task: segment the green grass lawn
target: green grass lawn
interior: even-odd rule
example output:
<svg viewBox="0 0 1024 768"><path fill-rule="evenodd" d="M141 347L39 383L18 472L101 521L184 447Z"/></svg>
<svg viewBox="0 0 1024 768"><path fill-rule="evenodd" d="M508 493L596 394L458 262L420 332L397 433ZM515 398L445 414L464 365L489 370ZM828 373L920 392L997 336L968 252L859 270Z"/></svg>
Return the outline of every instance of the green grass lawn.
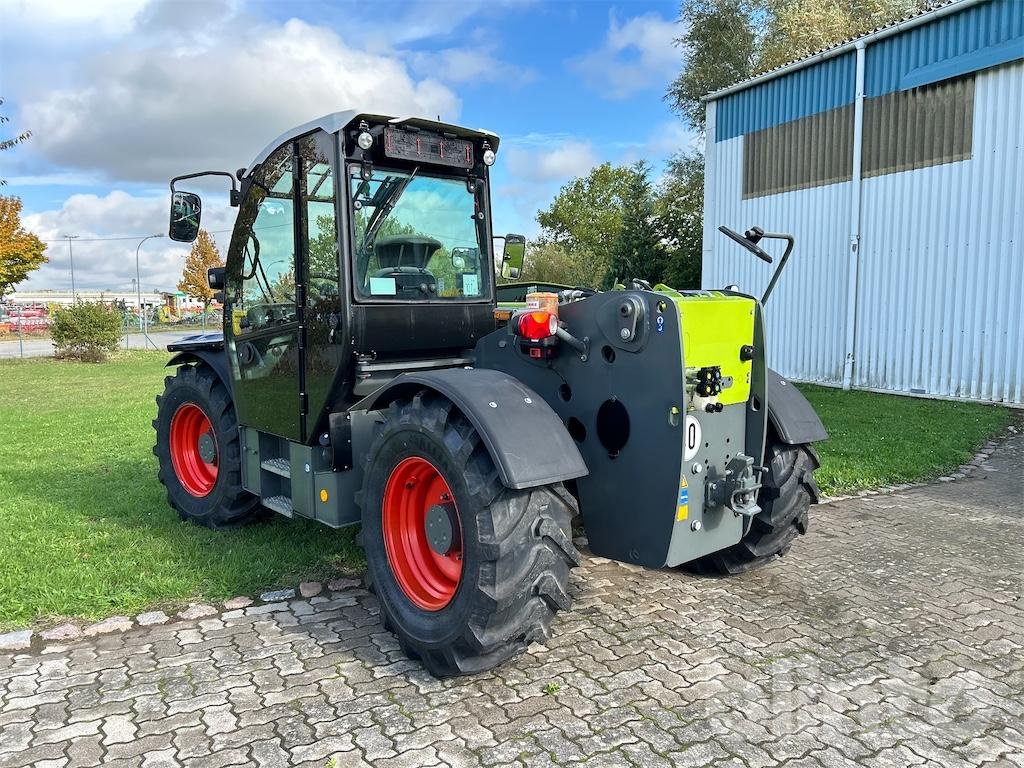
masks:
<svg viewBox="0 0 1024 768"><path fill-rule="evenodd" d="M112 614L139 612L152 605L179 603L190 598L221 599L276 586L293 586L299 580L363 568L363 560L351 529L336 531L310 521L279 518L220 534L181 522L167 504L162 486L156 481L156 460L151 451L154 440L155 395L162 390L167 353L121 352L116 361L98 366L42 359L0 363L0 600L0 626L20 625L65 615L97 618Z"/></svg>
<svg viewBox="0 0 1024 768"><path fill-rule="evenodd" d="M310 521L275 518L234 531L215 533L180 521L169 508L156 477L156 462L151 452L156 394L163 388L165 353L122 352L114 362L98 366L42 359L0 362L0 627L50 623L62 616L95 618L197 599L217 600L364 567L352 530L334 531ZM822 416L833 439L819 447L823 465L817 476L824 492L833 493L936 476L967 460L987 437L1010 421L1007 409L807 387L806 391Z"/></svg>
<svg viewBox="0 0 1024 768"><path fill-rule="evenodd" d="M801 389L820 415L830 436L829 440L816 446L822 462L816 476L823 493L836 495L862 489L936 478L970 460L988 438L1011 423L1014 413L1006 408L982 404L944 401L801 385Z"/></svg>

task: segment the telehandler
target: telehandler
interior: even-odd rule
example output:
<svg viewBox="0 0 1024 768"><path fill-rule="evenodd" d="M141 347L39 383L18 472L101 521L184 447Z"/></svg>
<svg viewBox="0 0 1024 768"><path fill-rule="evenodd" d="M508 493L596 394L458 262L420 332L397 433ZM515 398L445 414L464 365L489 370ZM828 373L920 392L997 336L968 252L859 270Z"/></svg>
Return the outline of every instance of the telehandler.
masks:
<svg viewBox="0 0 1024 768"><path fill-rule="evenodd" d="M384 625L396 634L405 652L438 676L477 672L501 664L548 634L555 612L569 608L569 572L581 561L571 535L577 512L594 554L653 568L688 565L705 572L737 573L783 555L808 525L808 506L817 501L814 443L827 437L817 416L798 390L767 367L761 300L732 289L679 292L636 279L622 291L563 290L558 301L505 311L496 305L497 275L516 277L523 269L525 238L508 234L496 265L488 178L500 144L496 134L427 120L344 111L325 116L282 134L237 174L208 170L172 179L170 237L184 243L196 239L203 207L199 195L176 188L183 180L213 174L231 179L230 203L239 208L224 268L210 269L208 282L224 305L223 334L200 334L169 346L174 372L158 399L155 452L170 504L184 519L217 529L252 519L261 508L338 527L360 522L369 585L377 596ZM758 240L783 236L752 229L744 235L722 231L770 263Z"/></svg>

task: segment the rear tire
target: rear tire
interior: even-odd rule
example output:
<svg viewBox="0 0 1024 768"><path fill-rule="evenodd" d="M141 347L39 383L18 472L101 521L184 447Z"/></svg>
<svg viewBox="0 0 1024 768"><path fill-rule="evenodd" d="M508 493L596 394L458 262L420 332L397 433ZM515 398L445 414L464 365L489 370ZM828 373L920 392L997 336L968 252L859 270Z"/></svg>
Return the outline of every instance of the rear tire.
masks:
<svg viewBox="0 0 1024 768"><path fill-rule="evenodd" d="M762 476L762 486L757 500L762 511L754 517L749 530L738 544L694 561L692 568L698 572L725 575L738 574L764 565L788 552L797 536L807 533L809 522L809 506L818 502L820 493L812 474L820 463L812 447L807 444L789 445L781 442L774 433L769 433L764 462L769 470Z"/></svg>
<svg viewBox="0 0 1024 768"><path fill-rule="evenodd" d="M367 582L378 598L384 627L395 633L406 655L419 659L431 674L441 677L473 673L493 668L525 650L531 642L547 637L555 612L569 608L569 570L579 564L579 555L571 540L571 520L577 509L576 502L560 483L523 490L505 489L482 440L466 418L445 397L424 390L410 400L394 402L384 411L366 459L364 487L356 499L362 510L362 541L367 554ZM441 488L454 507L456 542L443 555L432 545L439 558L459 554L462 568L441 570L458 578L430 580L439 587L429 595L408 586L410 575L429 565L430 552L423 553L428 565L405 563L396 551L395 520L392 505L407 503L390 480L399 479L421 507L439 504L436 498L424 502L416 489L418 480L407 473L412 458L412 466L424 467L435 496ZM423 524L409 525L398 540L404 541L422 534Z"/></svg>
<svg viewBox="0 0 1024 768"><path fill-rule="evenodd" d="M259 500L244 490L241 483L241 460L237 419L230 395L218 376L205 364L179 366L175 375L166 377L164 393L156 398L159 413L152 423L157 437L153 452L159 460L159 480L166 488L168 502L184 520L215 529L235 526L249 519L258 510ZM198 435L207 435L202 452L194 439Z"/></svg>

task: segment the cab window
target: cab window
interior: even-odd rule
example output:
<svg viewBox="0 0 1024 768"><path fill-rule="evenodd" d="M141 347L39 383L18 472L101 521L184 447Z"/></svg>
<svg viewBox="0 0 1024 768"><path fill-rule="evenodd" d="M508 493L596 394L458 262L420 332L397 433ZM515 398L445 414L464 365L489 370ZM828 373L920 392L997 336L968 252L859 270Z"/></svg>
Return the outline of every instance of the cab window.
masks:
<svg viewBox="0 0 1024 768"><path fill-rule="evenodd" d="M233 285L232 298L233 321L236 333L246 334L296 321L294 255L293 149L290 144L274 152L254 174L252 183L239 215L234 238L240 238L241 260L241 279Z"/></svg>
<svg viewBox="0 0 1024 768"><path fill-rule="evenodd" d="M301 203L304 209L304 222L308 256L304 268L304 282L308 289L307 306L313 313L322 307L332 311L338 309L339 291L338 245L335 203L334 179L330 158L332 147L331 139L321 133L299 140L299 156L302 164L301 185Z"/></svg>
<svg viewBox="0 0 1024 768"><path fill-rule="evenodd" d="M401 171L376 168L369 179L360 178L358 166L352 166L350 180L353 211L354 272L357 297L374 300L425 301L463 301L484 299L490 296L491 278L481 234L483 230L479 195L468 190L466 179L431 176L419 170Z"/></svg>

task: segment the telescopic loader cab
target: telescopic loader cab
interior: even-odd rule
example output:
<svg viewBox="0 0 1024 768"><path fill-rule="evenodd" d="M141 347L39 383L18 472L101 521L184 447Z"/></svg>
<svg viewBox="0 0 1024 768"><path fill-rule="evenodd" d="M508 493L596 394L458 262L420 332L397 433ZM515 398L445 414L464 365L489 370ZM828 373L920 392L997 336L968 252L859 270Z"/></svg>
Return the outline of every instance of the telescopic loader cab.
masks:
<svg viewBox="0 0 1024 768"><path fill-rule="evenodd" d="M579 512L593 553L648 567L691 565L702 571L739 572L783 554L807 527L809 505L817 500L812 442L826 438L820 423L801 393L767 368L761 301L733 290L680 292L636 280L624 291L563 290L558 304L506 311L496 306L496 275L516 277L523 268L525 239L508 234L499 260L494 252L488 175L500 143L494 134L429 121L342 111L284 133L231 179L231 202L239 208L225 267L208 275L224 306L223 333L197 336L169 346L176 370L158 401L156 453L170 504L185 518L216 529L247 521L262 508L338 527L361 522L368 583L379 599L384 625L435 675L465 674L498 665L547 634L555 612L569 607L569 570L580 562L570 527ZM172 179L171 238L189 243L198 233L202 201L176 185L207 172ZM755 229L741 235L722 229L740 244L770 261L757 241L774 235Z"/></svg>

